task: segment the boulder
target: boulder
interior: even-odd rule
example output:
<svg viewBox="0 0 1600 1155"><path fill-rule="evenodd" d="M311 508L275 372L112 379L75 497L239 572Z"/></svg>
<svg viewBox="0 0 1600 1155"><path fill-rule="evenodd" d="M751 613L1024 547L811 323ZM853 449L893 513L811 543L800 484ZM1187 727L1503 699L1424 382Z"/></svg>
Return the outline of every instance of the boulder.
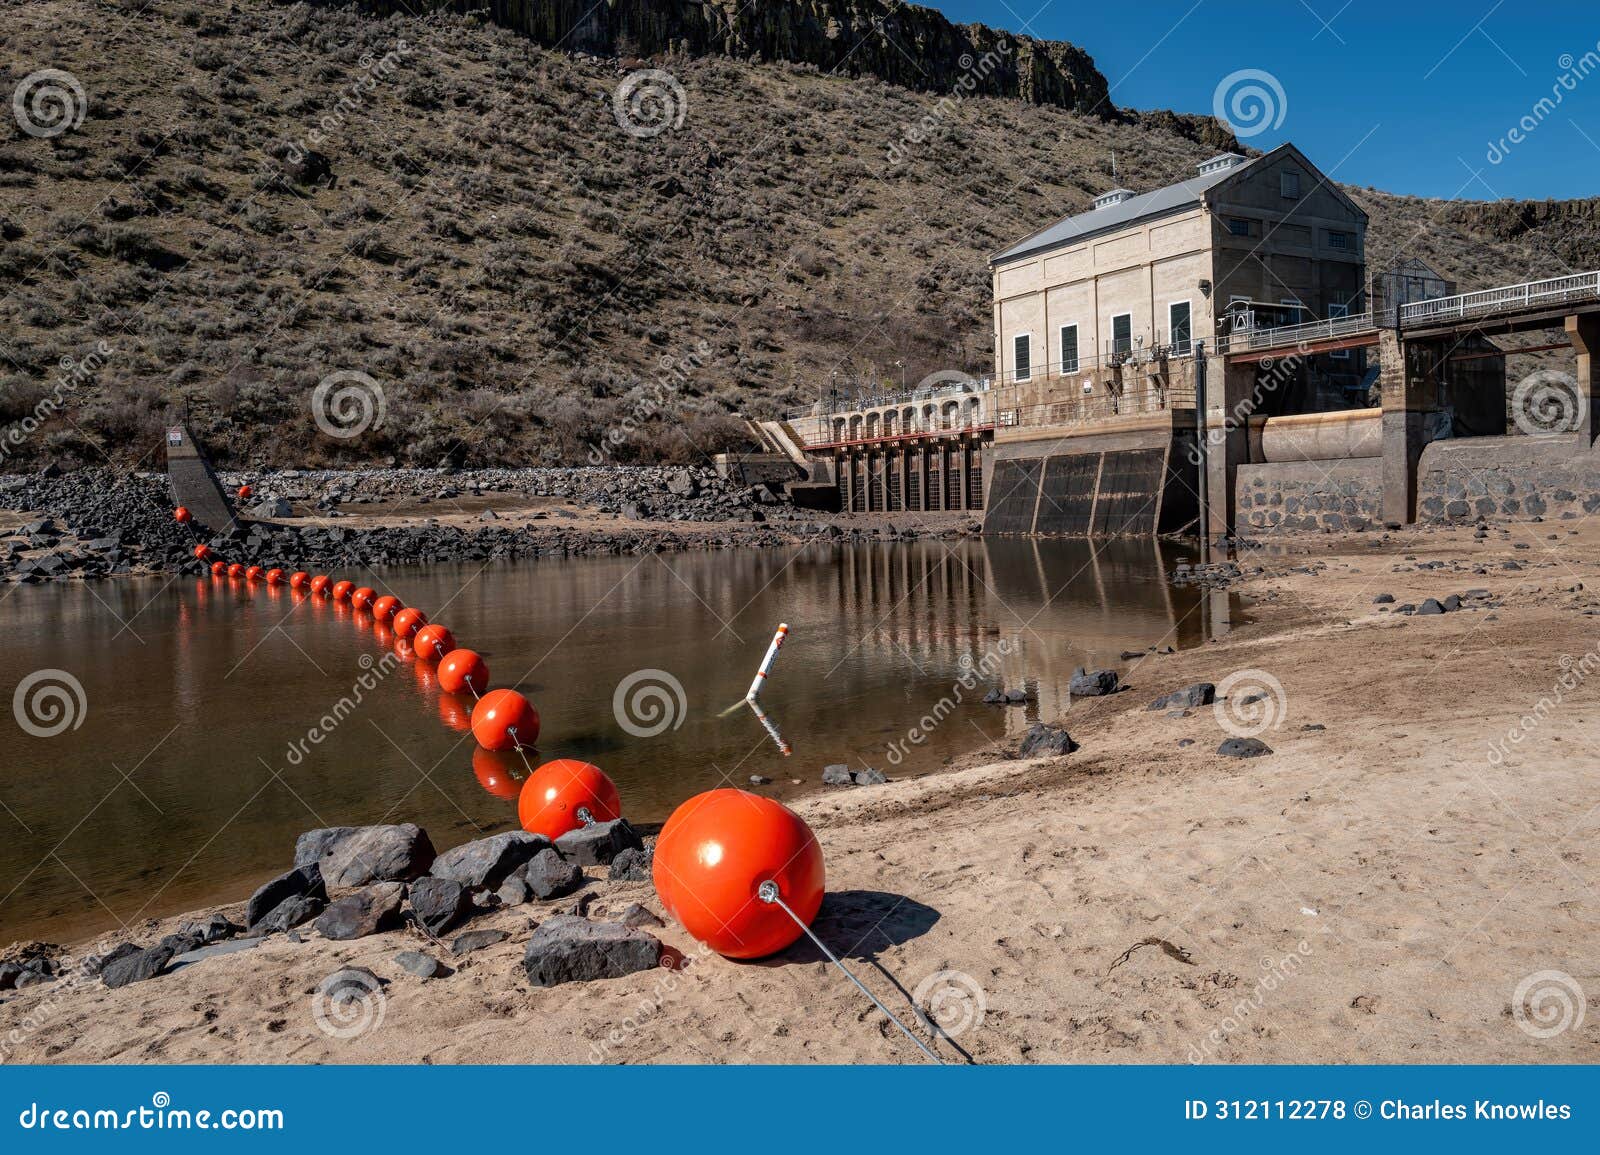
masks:
<svg viewBox="0 0 1600 1155"><path fill-rule="evenodd" d="M532 890L523 874L519 871L506 880L494 894L502 905L511 906L521 905L531 900L533 896Z"/></svg>
<svg viewBox="0 0 1600 1155"><path fill-rule="evenodd" d="M880 770L873 768L867 768L859 770L852 771L852 782L857 786L869 786L886 784L888 780L886 775Z"/></svg>
<svg viewBox="0 0 1600 1155"><path fill-rule="evenodd" d="M231 938L243 929L235 924L219 913L215 913L202 922L183 923L180 927L180 933L196 938L200 945L207 945Z"/></svg>
<svg viewBox="0 0 1600 1155"><path fill-rule="evenodd" d="M274 933L285 933L317 917L323 910L326 904L323 898L311 896L291 896L249 928L252 936L264 936Z"/></svg>
<svg viewBox="0 0 1600 1155"><path fill-rule="evenodd" d="M1079 748L1066 729L1057 725L1037 723L1032 726L1019 745L1018 756L1023 759L1067 755Z"/></svg>
<svg viewBox="0 0 1600 1155"><path fill-rule="evenodd" d="M1415 612L1418 615L1437 615L1445 613L1446 611L1439 601L1431 597L1426 599L1417 608Z"/></svg>
<svg viewBox="0 0 1600 1155"><path fill-rule="evenodd" d="M1151 702L1148 709L1152 711L1163 709L1189 709L1212 704L1215 699L1215 685L1208 682L1200 682L1169 693L1158 698Z"/></svg>
<svg viewBox="0 0 1600 1155"><path fill-rule="evenodd" d="M1115 671L1104 669L1090 671L1079 667L1073 674L1069 684L1069 694L1075 697L1108 695L1117 691L1119 684L1119 676Z"/></svg>
<svg viewBox="0 0 1600 1155"><path fill-rule="evenodd" d="M531 984L536 987L549 987L567 982L617 978L655 967L661 958L662 945L654 936L619 923L597 923L569 915L555 915L543 923L532 933L525 950L523 966Z"/></svg>
<svg viewBox="0 0 1600 1155"><path fill-rule="evenodd" d="M1250 737L1234 737L1226 740L1218 747L1217 754L1238 758L1246 758L1257 757L1274 753L1261 739Z"/></svg>
<svg viewBox="0 0 1600 1155"><path fill-rule="evenodd" d="M325 939L343 940L364 937L398 925L401 904L405 894L405 886L398 882L379 882L348 894L334 902L316 919L315 928Z"/></svg>
<svg viewBox="0 0 1600 1155"><path fill-rule="evenodd" d="M265 883L252 894L246 905L246 926L253 927L286 900L292 898L306 898L327 899L320 868L314 863L291 870Z"/></svg>
<svg viewBox="0 0 1600 1155"><path fill-rule="evenodd" d="M169 963L169 973L208 959L242 952L259 947L263 940L259 938L245 938L198 947L174 956Z"/></svg>
<svg viewBox="0 0 1600 1155"><path fill-rule="evenodd" d="M440 961L425 953L416 951L404 951L396 954L393 959L403 970L424 980L441 975L446 969Z"/></svg>
<svg viewBox="0 0 1600 1155"><path fill-rule="evenodd" d="M354 827L340 826L316 829L302 833L297 837L294 860L297 867L317 863L337 843L354 831Z"/></svg>
<svg viewBox="0 0 1600 1155"><path fill-rule="evenodd" d="M408 896L411 908L418 921L430 935L438 936L464 919L473 908L467 889L457 880L429 875L421 878L411 885Z"/></svg>
<svg viewBox="0 0 1600 1155"><path fill-rule="evenodd" d="M843 764L833 764L825 767L822 774L822 783L829 785L842 785L846 786L854 784L854 779L849 767Z"/></svg>
<svg viewBox="0 0 1600 1155"><path fill-rule="evenodd" d="M636 928L646 926L661 927L665 925L662 919L647 908L637 903L632 903L623 912L616 921L625 926Z"/></svg>
<svg viewBox="0 0 1600 1155"><path fill-rule="evenodd" d="M496 929L482 929L468 932L457 937L450 948L453 955L462 956L504 941L510 937L507 931Z"/></svg>
<svg viewBox="0 0 1600 1155"><path fill-rule="evenodd" d="M135 951L104 965L101 971L101 977L105 987L113 989L155 977L161 973L177 952L171 944L159 944L151 947Z"/></svg>
<svg viewBox="0 0 1600 1155"><path fill-rule="evenodd" d="M561 856L582 866L608 865L618 853L630 848L642 849L644 843L632 826L625 819L620 818L606 822L595 822L562 835L556 840L555 847Z"/></svg>
<svg viewBox="0 0 1600 1155"><path fill-rule="evenodd" d="M429 871L432 876L455 881L466 887L486 887L495 890L517 869L551 844L545 836L514 830L473 841L443 852L434 861Z"/></svg>
<svg viewBox="0 0 1600 1155"><path fill-rule="evenodd" d="M121 959L137 953L142 949L136 943L124 942L102 955L90 955L83 961L83 971L90 976L99 976L105 967Z"/></svg>
<svg viewBox="0 0 1600 1155"><path fill-rule="evenodd" d="M292 511L288 501L280 497L263 499L250 509L250 516L257 518L286 518L291 516Z"/></svg>
<svg viewBox="0 0 1600 1155"><path fill-rule="evenodd" d="M565 859L554 849L542 850L518 872L534 896L541 900L559 898L580 888L584 882L583 872L576 863Z"/></svg>
<svg viewBox="0 0 1600 1155"><path fill-rule="evenodd" d="M16 988L18 978L23 972L20 966L12 962L0 963L0 991L8 990Z"/></svg>
<svg viewBox="0 0 1600 1155"><path fill-rule="evenodd" d="M620 852L611 862L608 877L610 881L649 881L652 876L652 855L644 850L629 847Z"/></svg>
<svg viewBox="0 0 1600 1155"><path fill-rule="evenodd" d="M325 886L331 891L360 887L376 882L408 882L427 872L436 856L426 833L414 824L357 827L330 846L321 857L319 864Z"/></svg>

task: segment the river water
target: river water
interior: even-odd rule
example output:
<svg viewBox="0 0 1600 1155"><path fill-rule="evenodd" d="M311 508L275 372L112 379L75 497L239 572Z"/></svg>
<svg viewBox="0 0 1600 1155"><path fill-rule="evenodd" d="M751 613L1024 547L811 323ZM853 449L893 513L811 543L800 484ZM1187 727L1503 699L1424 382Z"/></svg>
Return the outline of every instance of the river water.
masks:
<svg viewBox="0 0 1600 1155"><path fill-rule="evenodd" d="M1172 550L1144 541L966 541L859 545L820 544L759 551L575 559L348 574L424 609L487 659L495 685L521 689L543 715L537 760L572 756L597 763L616 780L630 819L659 822L694 792L764 774L779 797L815 789L825 763L878 766L892 776L930 771L951 757L1004 741L1067 710L1066 684L1074 665L1118 665L1121 650L1193 645L1224 626L1227 598L1169 585ZM515 792L526 767L517 755L483 755L463 730L470 705L440 692L425 664L391 660L386 633L342 606L220 580L153 579L8 588L0 607L13 704L7 756L0 768L0 943L19 937L61 941L239 897L291 864L296 833L318 826L412 820L429 831L437 849L515 825ZM740 701L780 620L792 628L761 699L789 754ZM1004 685L1036 694L1025 709L981 705L983 692Z"/></svg>

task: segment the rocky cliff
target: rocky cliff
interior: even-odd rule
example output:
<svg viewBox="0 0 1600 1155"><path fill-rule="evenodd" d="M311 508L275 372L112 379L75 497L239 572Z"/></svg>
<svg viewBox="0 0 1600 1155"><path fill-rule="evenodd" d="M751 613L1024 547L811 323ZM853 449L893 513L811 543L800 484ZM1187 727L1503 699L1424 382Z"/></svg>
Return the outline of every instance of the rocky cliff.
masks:
<svg viewBox="0 0 1600 1155"><path fill-rule="evenodd" d="M811 65L823 72L848 77L872 76L914 90L992 95L1101 115L1113 114L1106 80L1087 53L1072 44L1041 40L976 24L956 25L934 9L876 0L359 0L359 5L382 15L415 15L440 11L483 17L548 47L608 57L645 57L668 53Z"/></svg>

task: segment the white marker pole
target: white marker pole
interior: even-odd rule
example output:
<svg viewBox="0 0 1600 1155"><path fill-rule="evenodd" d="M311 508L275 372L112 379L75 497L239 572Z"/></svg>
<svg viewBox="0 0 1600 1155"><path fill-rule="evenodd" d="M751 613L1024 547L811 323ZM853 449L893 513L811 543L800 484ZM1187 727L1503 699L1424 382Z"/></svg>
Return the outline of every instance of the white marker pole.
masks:
<svg viewBox="0 0 1600 1155"><path fill-rule="evenodd" d="M786 637L789 627L787 623L782 623L778 627L767 652L744 699L751 702L755 701L774 661Z"/></svg>

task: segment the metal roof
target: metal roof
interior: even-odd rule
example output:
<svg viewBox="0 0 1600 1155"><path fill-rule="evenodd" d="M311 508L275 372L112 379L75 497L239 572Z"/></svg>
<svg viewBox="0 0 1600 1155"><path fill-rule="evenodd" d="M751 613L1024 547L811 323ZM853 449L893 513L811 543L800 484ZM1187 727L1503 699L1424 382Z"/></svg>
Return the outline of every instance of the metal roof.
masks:
<svg viewBox="0 0 1600 1155"><path fill-rule="evenodd" d="M1243 171L1260 158L1255 158L1199 175L1188 180L1136 196L1105 208L1095 209L1066 218L995 255L990 263L995 265L1035 252L1077 242L1146 219L1165 215L1197 205L1207 190Z"/></svg>

